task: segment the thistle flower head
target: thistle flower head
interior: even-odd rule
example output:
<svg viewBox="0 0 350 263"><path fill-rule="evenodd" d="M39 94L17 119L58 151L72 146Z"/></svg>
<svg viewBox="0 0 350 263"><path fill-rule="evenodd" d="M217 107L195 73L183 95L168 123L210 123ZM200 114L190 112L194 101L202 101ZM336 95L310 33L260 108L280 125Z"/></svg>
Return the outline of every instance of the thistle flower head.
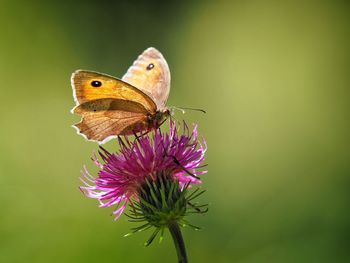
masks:
<svg viewBox="0 0 350 263"><path fill-rule="evenodd" d="M84 166L81 179L84 184L80 189L89 197L98 199L102 207L116 206L113 213L117 220L130 203L135 217L140 218L141 214L147 211L150 218L145 218L151 225L156 226L160 221L155 220L157 212L163 220L169 210L169 204L174 204L172 212L179 211L176 216L181 217L185 214L187 203L185 199L185 194L190 185L202 183L198 176L206 172L198 170L204 158L206 148L205 141L198 138L197 126L190 131L185 122L181 133L175 123L170 121L170 132L164 134L158 129L132 141L127 138L119 139L120 150L116 153L111 153L102 147L99 152L102 162L94 155L93 160L100 170L97 177L92 176ZM180 210L174 209L179 205L178 200L185 203ZM147 204L156 207L161 206L161 210L154 210L149 205L146 210ZM163 195L167 195L165 200Z"/></svg>

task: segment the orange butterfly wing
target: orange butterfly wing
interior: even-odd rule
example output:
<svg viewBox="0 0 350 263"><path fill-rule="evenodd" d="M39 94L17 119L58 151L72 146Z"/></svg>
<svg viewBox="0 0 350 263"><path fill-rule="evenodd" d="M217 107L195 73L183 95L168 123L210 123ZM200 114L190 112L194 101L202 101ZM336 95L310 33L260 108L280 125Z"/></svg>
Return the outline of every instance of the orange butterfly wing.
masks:
<svg viewBox="0 0 350 263"><path fill-rule="evenodd" d="M144 108L150 112L156 112L156 106L152 99L147 95L137 88L121 80L108 75L99 73L97 72L81 70L78 70L72 74L71 82L73 89L73 95L75 99L77 105L83 104L83 103L98 99L118 99L122 100L131 101L141 104Z"/></svg>
<svg viewBox="0 0 350 263"><path fill-rule="evenodd" d="M157 110L164 111L166 108L166 104L170 91L170 71L168 65L166 61L162 55L156 48L150 47L143 52L134 62L132 66L128 69L127 73L123 76L122 80L136 87L141 90L153 99L157 106Z"/></svg>
<svg viewBox="0 0 350 263"><path fill-rule="evenodd" d="M79 70L72 74L72 84L74 97L77 105L72 111L82 116L82 121L74 125L78 130L78 132L90 140L94 140L103 143L116 136L131 134L135 131L140 131L148 128L147 116L156 112L156 105L151 98L141 91L131 85L113 77L95 72L89 71Z"/></svg>

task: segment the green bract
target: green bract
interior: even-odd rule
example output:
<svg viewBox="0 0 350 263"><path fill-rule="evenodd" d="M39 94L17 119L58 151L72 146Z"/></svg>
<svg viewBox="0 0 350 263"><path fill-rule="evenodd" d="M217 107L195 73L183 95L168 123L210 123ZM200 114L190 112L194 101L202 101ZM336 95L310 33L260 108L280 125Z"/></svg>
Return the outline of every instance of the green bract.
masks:
<svg viewBox="0 0 350 263"><path fill-rule="evenodd" d="M132 229L133 231L127 235L146 230L152 227L156 228L155 230L149 239L145 244L147 246L152 243L152 242L159 232L161 232L160 240L162 241L164 229L174 222L175 222L182 226L190 226L196 229L200 228L189 223L184 217L193 213L203 213L207 212L207 204L200 205L192 201L206 191L198 189L191 191L188 184L181 186L178 180L174 179L165 172L164 171L154 176L150 176L140 188L138 198L138 200L134 200L129 212L126 214L132 222L139 222L144 224ZM152 181L152 177L157 179L153 180Z"/></svg>

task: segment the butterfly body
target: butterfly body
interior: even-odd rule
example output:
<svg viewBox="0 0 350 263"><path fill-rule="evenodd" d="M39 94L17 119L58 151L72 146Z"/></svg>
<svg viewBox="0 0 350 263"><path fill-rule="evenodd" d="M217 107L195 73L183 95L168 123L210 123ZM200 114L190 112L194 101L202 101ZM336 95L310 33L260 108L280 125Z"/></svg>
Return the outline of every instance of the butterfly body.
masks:
<svg viewBox="0 0 350 263"><path fill-rule="evenodd" d="M79 133L89 140L96 141L100 143L104 143L114 137L121 135L131 135L140 132L147 132L160 126L169 115L169 111L166 106L167 99L170 91L170 72L167 63L159 51L153 48L149 48L143 52L129 69L122 79L117 78L96 72L83 70L78 70L72 74L72 82L73 94L76 104L72 112L82 116L82 120L78 123L74 125Z"/></svg>

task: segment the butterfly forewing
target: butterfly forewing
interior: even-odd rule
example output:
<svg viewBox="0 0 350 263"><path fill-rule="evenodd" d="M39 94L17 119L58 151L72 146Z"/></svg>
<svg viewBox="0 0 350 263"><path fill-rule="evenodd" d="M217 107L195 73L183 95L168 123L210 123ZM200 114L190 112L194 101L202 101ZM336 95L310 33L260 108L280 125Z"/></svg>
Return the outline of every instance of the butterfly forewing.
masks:
<svg viewBox="0 0 350 263"><path fill-rule="evenodd" d="M111 76L91 71L79 70L72 74L72 84L74 96L77 104L78 105L95 100L108 99L115 99L127 101L132 101L136 103L140 104L148 111L152 113L156 111L156 106L152 99L147 95L138 89L127 83L121 80L115 78Z"/></svg>
<svg viewBox="0 0 350 263"><path fill-rule="evenodd" d="M126 74L123 76L122 80L136 87L144 92L152 98L157 105L157 109L161 111L165 109L170 90L170 71L168 65L166 61L160 52L156 49L151 47L147 49L142 53L128 70Z"/></svg>

